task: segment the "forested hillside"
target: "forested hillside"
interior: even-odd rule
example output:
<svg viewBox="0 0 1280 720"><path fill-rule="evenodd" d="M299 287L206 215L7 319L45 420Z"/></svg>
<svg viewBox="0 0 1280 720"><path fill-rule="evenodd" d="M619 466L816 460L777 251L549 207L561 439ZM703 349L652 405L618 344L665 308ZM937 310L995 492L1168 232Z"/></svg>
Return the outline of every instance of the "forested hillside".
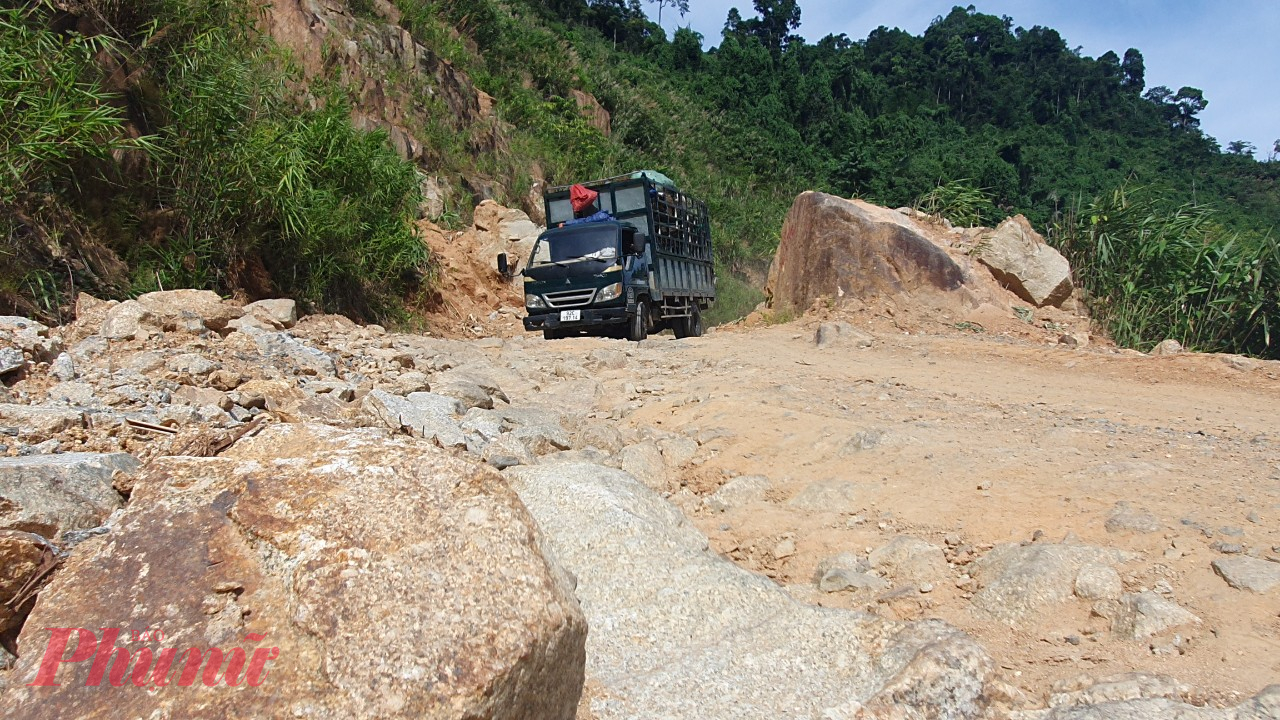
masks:
<svg viewBox="0 0 1280 720"><path fill-rule="evenodd" d="M450 121L430 82L399 71L385 81L406 88L430 120L412 129L423 148L413 160L447 189L439 222L457 222L483 196L528 207L530 188L647 167L663 170L711 206L722 285L721 318L750 309L789 203L800 190L821 189L892 205L921 204L958 222L992 222L1023 212L1071 258L1096 314L1122 343L1142 347L1172 335L1190 346L1277 355L1269 327L1280 320L1280 255L1274 230L1280 218L1280 164L1271 150L1206 137L1196 118L1209 101L1198 88L1147 88L1140 49L1118 49L1096 58L1083 57L1057 31L958 7L920 36L881 27L864 38L829 36L812 45L794 34L803 11L796 0L759 0L727 17L721 38L704 38L685 28L670 38L645 16L659 5L623 0L349 0L344 11L372 28L396 24L493 98L491 142ZM387 136L356 131L344 119L363 99L339 78L313 80L304 94L288 56L263 37L250 0L99 0L8 12L2 19L6 181L2 188L10 241L3 288L14 305L49 309L64 301L78 269L37 248L58 232L96 237L130 268L124 294L178 281L230 291L252 280L331 309L354 309L370 317L403 315L403 301L431 283L429 262L404 238L418 195L408 165L385 151ZM49 96L48 74L82 93L42 105L30 98ZM45 146L29 142L33 132L64 138ZM305 97L305 113L290 112Z"/></svg>

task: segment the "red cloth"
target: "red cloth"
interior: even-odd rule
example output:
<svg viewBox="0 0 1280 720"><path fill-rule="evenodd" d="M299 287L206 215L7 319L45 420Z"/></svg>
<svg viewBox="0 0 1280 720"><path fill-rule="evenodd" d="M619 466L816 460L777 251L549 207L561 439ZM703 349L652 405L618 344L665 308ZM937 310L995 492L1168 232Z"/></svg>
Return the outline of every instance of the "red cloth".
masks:
<svg viewBox="0 0 1280 720"><path fill-rule="evenodd" d="M574 184L570 190L570 198L572 207L575 213L579 213L594 204L599 194L579 184Z"/></svg>

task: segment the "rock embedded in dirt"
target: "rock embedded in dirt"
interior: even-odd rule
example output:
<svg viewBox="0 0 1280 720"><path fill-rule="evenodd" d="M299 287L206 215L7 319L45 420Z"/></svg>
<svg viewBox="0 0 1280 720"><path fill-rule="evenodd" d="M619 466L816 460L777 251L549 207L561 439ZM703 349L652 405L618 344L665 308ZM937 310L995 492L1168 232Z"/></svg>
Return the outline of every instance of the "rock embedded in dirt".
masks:
<svg viewBox="0 0 1280 720"><path fill-rule="evenodd" d="M899 582L919 583L939 580L947 574L947 564L942 549L918 538L907 536L897 536L885 545L873 551L868 558L871 567L884 572Z"/></svg>
<svg viewBox="0 0 1280 720"><path fill-rule="evenodd" d="M1280 563L1244 556L1215 559L1211 564L1214 572L1233 588L1264 594L1280 588Z"/></svg>
<svg viewBox="0 0 1280 720"><path fill-rule="evenodd" d="M897 623L851 612L824 609L796 602L780 587L707 551L707 538L687 523L681 512L623 472L585 463L513 468L504 472L546 535L553 553L578 579L577 593L589 623L587 679L598 692L589 694L585 709L599 720L645 717L685 719L808 717L889 717L905 703L926 717L971 718L982 716L995 666L978 645L942 622Z"/></svg>
<svg viewBox="0 0 1280 720"><path fill-rule="evenodd" d="M1104 564L1090 563L1082 566L1076 576L1074 584L1074 592L1077 597L1086 600L1118 600L1123 593L1123 584L1119 574L1113 567Z"/></svg>
<svg viewBox="0 0 1280 720"><path fill-rule="evenodd" d="M859 348L871 347L873 340L872 336L856 329L850 324L846 322L826 322L820 324L815 332L814 343L820 349L830 347L839 343L847 342Z"/></svg>
<svg viewBox="0 0 1280 720"><path fill-rule="evenodd" d="M1157 344L1149 354L1153 356L1169 356L1183 353L1184 349L1180 342L1174 339L1166 339Z"/></svg>
<svg viewBox="0 0 1280 720"><path fill-rule="evenodd" d="M126 453L61 453L61 454L0 458L0 528L36 533L55 542L63 531L96 527L124 503L112 484L115 472L131 473L139 467L137 459Z"/></svg>
<svg viewBox="0 0 1280 720"><path fill-rule="evenodd" d="M325 377L333 377L337 371L333 358L323 351L310 346L287 332L253 332L252 337L260 353L269 358L278 358L300 369L303 373Z"/></svg>
<svg viewBox="0 0 1280 720"><path fill-rule="evenodd" d="M774 308L806 309L819 297L863 297L909 293L924 289L955 291L962 287L964 276L962 269L945 251L922 234L914 222L892 211L818 192L804 192L796 198L785 220L780 243L769 273L766 291Z"/></svg>
<svg viewBox="0 0 1280 720"><path fill-rule="evenodd" d="M762 500L772 485L768 478L762 475L744 475L731 480L720 487L705 500L706 507L714 512L726 512L730 510L740 508L757 501Z"/></svg>
<svg viewBox="0 0 1280 720"><path fill-rule="evenodd" d="M1119 601L1101 601L1094 606L1094 612L1110 621L1112 633L1134 640L1141 640L1181 626L1200 624L1200 619L1174 602L1154 592L1124 594Z"/></svg>
<svg viewBox="0 0 1280 720"><path fill-rule="evenodd" d="M860 509L857 483L848 480L828 479L810 483L788 502L791 507L810 512L829 512L847 514L852 514Z"/></svg>
<svg viewBox="0 0 1280 720"><path fill-rule="evenodd" d="M388 438L383 430L345 430L297 424L273 426L216 458L164 457L153 462L136 485L133 500L108 538L78 551L42 593L20 640L21 653L7 702L16 716L135 717L399 717L574 718L582 686L586 625L567 574L542 551L543 535L517 497L495 472L408 438ZM275 649L261 687L204 689L180 687L172 670L168 687L124 692L86 686L92 663L62 663L57 673L58 687L30 687L53 627L119 628L125 633L157 626L176 647ZM121 639L115 644L134 652L154 645Z"/></svg>
<svg viewBox="0 0 1280 720"><path fill-rule="evenodd" d="M145 339L151 334L144 324L150 321L153 317L149 310L136 300L127 300L110 308L106 313L99 331L100 335L109 340L120 340Z"/></svg>
<svg viewBox="0 0 1280 720"><path fill-rule="evenodd" d="M983 237L974 253L980 261L989 268L997 281L1025 300L1039 307L1060 305L1072 295L1073 287L1069 262L1056 250L1047 244L1024 216L1019 215L1005 220L993 231Z"/></svg>
<svg viewBox="0 0 1280 720"><path fill-rule="evenodd" d="M970 573L982 586L973 599L974 607L1010 625L1017 625L1034 621L1057 605L1071 600L1075 594L1075 581L1082 567L1093 564L1112 565L1126 562L1134 557L1120 550L1082 545L1054 544L1004 544L996 547L969 567Z"/></svg>
<svg viewBox="0 0 1280 720"><path fill-rule="evenodd" d="M1164 528L1157 518L1144 508L1135 508L1129 502L1122 501L1117 503L1105 522L1105 529L1109 532L1131 532L1143 534L1158 532Z"/></svg>
<svg viewBox="0 0 1280 720"><path fill-rule="evenodd" d="M660 450L654 441L646 441L626 446L616 454L617 466L623 471L633 476L647 487L656 492L668 492L675 489L668 475L666 465Z"/></svg>

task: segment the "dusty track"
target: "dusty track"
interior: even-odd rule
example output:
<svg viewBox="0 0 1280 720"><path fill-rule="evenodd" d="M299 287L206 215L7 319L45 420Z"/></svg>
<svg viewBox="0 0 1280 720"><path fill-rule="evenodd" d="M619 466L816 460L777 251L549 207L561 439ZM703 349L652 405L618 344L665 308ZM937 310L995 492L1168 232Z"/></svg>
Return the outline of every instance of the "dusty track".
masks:
<svg viewBox="0 0 1280 720"><path fill-rule="evenodd" d="M829 606L857 607L896 618L942 617L978 637L1008 672L1008 681L1042 702L1056 681L1134 671L1166 674L1202 689L1205 701L1222 702L1280 681L1280 594L1256 595L1231 588L1209 567L1222 541L1263 559L1280 557L1280 431L1274 415L1280 403L1280 364L1222 356L1149 357L1106 349L1065 349L1041 337L1009 338L942 330L940 335L905 333L886 317L860 323L875 339L868 349L851 342L815 348L813 320L751 330L723 330L696 340L653 339L639 346L587 338L532 345L528 351L580 358L599 347L630 350L629 370L604 371L601 408L623 400L626 424L697 434L704 445L696 458L680 470L680 488L671 495L723 554L790 587L797 599ZM1199 616L1204 623L1142 641L1117 638L1086 601L1071 600L1023 627L1003 626L973 608L965 564L994 545L1012 542L1070 541L1137 552L1139 558L1120 567L1126 593L1154 589ZM812 577L818 561L839 552L866 553L901 534L952 547L946 572L930 581L927 594L911 590L892 598L818 591ZM763 474L773 483L764 499L717 514L702 500L733 476ZM788 502L811 483L831 478L854 481L852 505L827 512L797 509ZM1156 517L1155 532L1109 531L1104 525L1120 501ZM784 539L794 542L794 553L777 549Z"/></svg>

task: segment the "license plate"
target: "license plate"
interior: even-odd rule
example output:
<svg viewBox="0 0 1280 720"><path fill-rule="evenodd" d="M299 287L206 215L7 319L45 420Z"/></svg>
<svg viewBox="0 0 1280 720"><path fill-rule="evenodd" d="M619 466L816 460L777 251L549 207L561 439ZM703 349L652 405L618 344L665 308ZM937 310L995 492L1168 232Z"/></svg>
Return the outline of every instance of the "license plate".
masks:
<svg viewBox="0 0 1280 720"><path fill-rule="evenodd" d="M581 320L581 310L565 310L560 312L560 318L561 322L577 321Z"/></svg>

